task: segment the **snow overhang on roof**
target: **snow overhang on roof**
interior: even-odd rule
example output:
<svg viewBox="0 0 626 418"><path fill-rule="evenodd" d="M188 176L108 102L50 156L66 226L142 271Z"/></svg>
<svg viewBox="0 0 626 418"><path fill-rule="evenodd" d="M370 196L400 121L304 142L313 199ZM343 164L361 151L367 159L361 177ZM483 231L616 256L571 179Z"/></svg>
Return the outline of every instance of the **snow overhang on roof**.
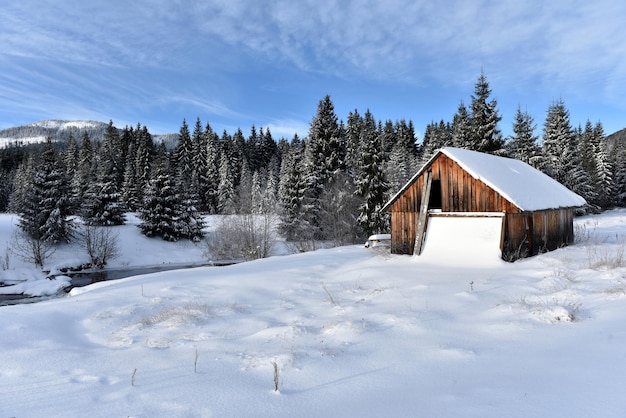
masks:
<svg viewBox="0 0 626 418"><path fill-rule="evenodd" d="M542 172L519 160L463 149L450 147L446 147L439 150L435 154L383 208L385 211L409 187L440 154L444 154L453 160L474 178L481 181L493 189L509 201L524 211L530 211L574 207L579 207L586 204L585 199Z"/></svg>

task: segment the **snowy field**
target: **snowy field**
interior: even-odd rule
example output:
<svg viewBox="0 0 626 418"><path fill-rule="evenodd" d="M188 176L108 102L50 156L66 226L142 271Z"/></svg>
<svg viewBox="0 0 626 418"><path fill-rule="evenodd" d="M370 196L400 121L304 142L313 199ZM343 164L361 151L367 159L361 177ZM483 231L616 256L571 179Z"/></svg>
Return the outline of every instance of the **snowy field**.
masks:
<svg viewBox="0 0 626 418"><path fill-rule="evenodd" d="M68 297L32 304L0 307L0 417L277 417L350 416L373 417L626 417L626 209L576 219L577 245L510 264L490 256L467 265L456 253L444 259L441 251L426 257L391 256L378 250L352 246L273 258L226 267L200 268L141 276L74 289ZM128 265L201 261L201 250L192 244L142 239L132 225L119 227L125 253L111 264ZM0 216L0 254L12 230L10 215ZM62 264L63 250L50 263ZM275 363L279 391L275 391ZM28 269L15 260L16 268Z"/></svg>

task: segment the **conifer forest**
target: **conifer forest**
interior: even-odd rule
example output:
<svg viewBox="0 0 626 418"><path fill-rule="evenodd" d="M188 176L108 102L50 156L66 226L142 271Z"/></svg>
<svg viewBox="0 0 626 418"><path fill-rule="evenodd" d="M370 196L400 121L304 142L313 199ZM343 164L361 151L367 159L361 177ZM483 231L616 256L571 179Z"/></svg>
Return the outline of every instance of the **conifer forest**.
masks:
<svg viewBox="0 0 626 418"><path fill-rule="evenodd" d="M520 159L549 175L586 199L588 204L580 212L594 213L626 204L626 145L615 141L608 141L600 121L573 126L565 103L561 99L548 105L545 121L536 122L535 118L518 107L510 136L503 137L499 125L502 119L485 76L481 72L467 105L462 100L451 120L434 121L425 127L423 137L418 139L412 121L377 120L369 110L362 113L355 109L343 120L336 114L330 95L320 100L306 137L274 138L268 128L252 126L249 132L215 132L209 123L198 118L190 124L183 119L175 142L155 141L146 126L116 128L111 121L100 138L91 137L87 131L64 138L48 137L44 143L35 145L12 144L0 149L0 211L19 213L19 228L31 237L47 242L58 243L72 240L75 221L80 218L85 225L106 226L124 224L126 212L135 212L141 220L140 229L143 234L173 241L184 239L197 241L203 238L203 215L249 214L272 217L278 232L285 240L295 242L328 241L338 245L361 242L369 235L388 231L388 218L379 210L440 147L452 146Z"/></svg>

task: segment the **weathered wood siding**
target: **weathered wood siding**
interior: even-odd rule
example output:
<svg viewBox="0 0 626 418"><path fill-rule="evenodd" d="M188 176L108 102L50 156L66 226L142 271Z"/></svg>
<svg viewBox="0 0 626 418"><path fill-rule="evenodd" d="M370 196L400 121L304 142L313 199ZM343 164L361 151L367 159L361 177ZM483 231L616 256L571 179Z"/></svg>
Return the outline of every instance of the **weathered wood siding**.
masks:
<svg viewBox="0 0 626 418"><path fill-rule="evenodd" d="M505 249L509 254L532 255L553 250L572 243L574 239L573 221L574 211L571 207L530 212L516 213L510 213L506 215Z"/></svg>
<svg viewBox="0 0 626 418"><path fill-rule="evenodd" d="M423 172L431 171L433 182L440 182L441 192L441 211L446 212L506 212L503 252L525 255L532 255L542 251L551 250L573 242L573 209L571 208L524 212L504 197L481 181L474 178L457 163L444 154L440 154ZM415 238L415 225L421 202L424 179L424 175L420 175L387 209L391 214L391 252L399 254L412 254Z"/></svg>

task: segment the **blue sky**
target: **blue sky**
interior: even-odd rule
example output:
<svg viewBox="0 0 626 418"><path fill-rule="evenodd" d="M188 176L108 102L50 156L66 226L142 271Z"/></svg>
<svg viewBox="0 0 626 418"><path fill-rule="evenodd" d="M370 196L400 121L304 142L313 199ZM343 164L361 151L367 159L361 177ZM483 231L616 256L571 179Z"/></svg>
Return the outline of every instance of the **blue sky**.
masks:
<svg viewBox="0 0 626 418"><path fill-rule="evenodd" d="M272 0L243 1L231 0L134 0L130 2L114 0L23 0L0 5L0 129L47 119L73 119L112 120L118 126L144 124L154 133L177 132L184 117L192 125L197 117L220 133L225 129L231 133L239 127L248 135L251 126L270 128L274 137L305 136L320 99L329 93L339 118L345 120L350 110L371 111L378 120L412 120L420 136L429 121L451 120L461 100L469 105L478 74L484 70L503 118L499 128L508 135L518 105L534 116L540 134L549 104L562 98L570 112L572 124L601 121L607 134L626 127L626 45L623 25L626 20L626 3L613 0L584 1L504 0L388 0L384 1Z"/></svg>

